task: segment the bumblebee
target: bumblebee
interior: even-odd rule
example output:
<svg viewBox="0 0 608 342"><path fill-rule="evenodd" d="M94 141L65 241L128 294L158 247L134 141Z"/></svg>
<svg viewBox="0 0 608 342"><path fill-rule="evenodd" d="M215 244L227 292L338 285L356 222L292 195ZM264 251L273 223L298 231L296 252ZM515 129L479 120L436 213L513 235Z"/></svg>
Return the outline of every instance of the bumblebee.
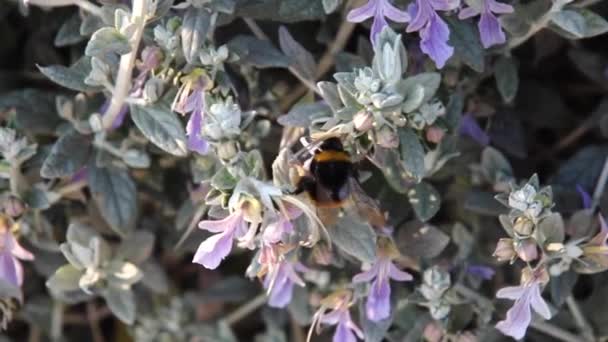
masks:
<svg viewBox="0 0 608 342"><path fill-rule="evenodd" d="M356 177L356 169L348 152L344 150L343 144L339 138L334 137L323 140L314 152L308 168L308 173L300 178L296 186L295 194L306 193L312 202L318 209L319 216L324 223L329 224L333 223L340 209L349 209L354 207L359 215L375 227L380 228L386 226L386 220L376 201L365 194Z"/></svg>

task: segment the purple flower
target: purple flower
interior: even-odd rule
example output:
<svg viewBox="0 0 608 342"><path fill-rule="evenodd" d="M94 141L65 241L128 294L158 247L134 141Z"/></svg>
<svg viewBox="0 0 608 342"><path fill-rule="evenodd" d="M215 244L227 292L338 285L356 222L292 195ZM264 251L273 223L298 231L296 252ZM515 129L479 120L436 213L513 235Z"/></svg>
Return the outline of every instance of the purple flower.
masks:
<svg viewBox="0 0 608 342"><path fill-rule="evenodd" d="M2 219L2 231L0 234L0 278L17 287L21 286L23 282L23 268L19 260L33 260L34 258L33 254L28 251L20 245L8 228L6 219Z"/></svg>
<svg viewBox="0 0 608 342"><path fill-rule="evenodd" d="M420 46L421 50L431 58L439 69L443 67L448 59L453 55L453 47L447 44L450 32L447 25L435 11L447 11L456 9L460 5L460 0L416 0L415 3L411 3L407 9L413 19L408 26L406 32L413 32L418 31L421 39Z"/></svg>
<svg viewBox="0 0 608 342"><path fill-rule="evenodd" d="M320 318L320 322L329 325L337 325L336 330L333 337L332 342L357 342L357 337L362 340L364 337L362 330L352 321L349 310L348 305L340 305L334 310Z"/></svg>
<svg viewBox="0 0 608 342"><path fill-rule="evenodd" d="M495 273L495 270L492 268L487 266L481 265L468 265L466 268L467 273L468 273L482 279L487 280L491 280Z"/></svg>
<svg viewBox="0 0 608 342"><path fill-rule="evenodd" d="M286 260L282 260L266 274L264 281L264 288L268 291L269 297L268 305L277 308L283 308L289 304L292 298L294 284L304 287L305 285L304 281L299 276L296 272L303 272L307 271L307 268L299 262L294 262Z"/></svg>
<svg viewBox="0 0 608 342"><path fill-rule="evenodd" d="M576 188L580 196L583 203L583 207L584 209L588 209L591 208L592 204L592 199L588 192L580 185L576 185Z"/></svg>
<svg viewBox="0 0 608 342"><path fill-rule="evenodd" d="M292 233L294 227L292 221L301 215L302 211L295 207L284 204L283 205L286 211L279 213L278 218L266 226L262 234L262 240L264 244L273 244L277 243L281 241L285 235Z"/></svg>
<svg viewBox="0 0 608 342"><path fill-rule="evenodd" d="M373 280L367 299L366 306L366 313L368 318L373 321L380 321L390 316L390 297L391 291L389 283L390 279L398 281L411 281L413 278L409 273L399 270L388 256L380 256L369 270L365 271L354 276L353 281L355 283L369 282Z"/></svg>
<svg viewBox="0 0 608 342"><path fill-rule="evenodd" d="M193 262L200 264L206 268L211 269L217 268L223 259L230 253L234 239L241 237L247 232L247 225L242 211L238 210L223 219L214 221L205 220L200 222L198 226L200 228L216 234L211 236L200 244L193 258Z"/></svg>
<svg viewBox="0 0 608 342"><path fill-rule="evenodd" d="M350 11L347 16L347 20L351 22L359 23L373 17L373 22L370 34L370 41L375 45L377 38L384 27L388 25L385 17L387 17L393 21L403 23L410 21L410 15L405 11L400 10L394 6L387 0L369 0L365 5Z"/></svg>
<svg viewBox="0 0 608 342"><path fill-rule="evenodd" d="M494 0L482 0L479 2L474 2L477 6L463 8L458 15L459 19L466 19L477 15L481 15L478 25L482 44L484 48L488 48L494 45L502 44L507 40L497 17L493 13L504 14L513 12L513 6L501 3Z"/></svg>
<svg viewBox="0 0 608 342"><path fill-rule="evenodd" d="M465 135L470 137L478 143L483 146L487 146L490 142L490 138L485 132L478 124L474 117L469 113L462 117L460 124L459 131L460 135Z"/></svg>
<svg viewBox="0 0 608 342"><path fill-rule="evenodd" d="M524 337L526 331L531 321L531 308L541 316L546 319L551 319L551 313L547 304L541 296L541 281L536 279L523 285L503 288L497 292L496 297L515 300L513 306L508 310L506 319L497 323L495 327L504 334L519 340Z"/></svg>
<svg viewBox="0 0 608 342"><path fill-rule="evenodd" d="M182 86L180 87L172 105L173 110L181 114L191 113L186 129L186 133L188 137L187 145L189 150L202 154L206 154L209 146L206 140L202 137L202 133L204 120L203 116L205 107L205 91L211 83L210 81L202 71L197 69L189 75L182 78Z"/></svg>

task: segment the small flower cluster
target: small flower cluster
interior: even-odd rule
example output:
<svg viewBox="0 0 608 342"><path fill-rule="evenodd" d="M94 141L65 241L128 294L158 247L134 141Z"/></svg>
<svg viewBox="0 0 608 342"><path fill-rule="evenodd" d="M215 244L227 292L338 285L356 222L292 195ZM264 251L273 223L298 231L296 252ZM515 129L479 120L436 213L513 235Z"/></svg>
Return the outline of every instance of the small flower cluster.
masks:
<svg viewBox="0 0 608 342"><path fill-rule="evenodd" d="M450 33L449 26L437 12L449 12L459 9L461 0L417 0L409 5L406 11L398 9L387 0L369 0L364 6L354 9L348 14L347 19L352 22L362 22L373 17L373 22L370 35L370 40L377 45L380 33L388 25L385 16L395 22L404 23L409 22L405 32L418 32L420 37L420 49L431 58L439 69L443 68L446 62L453 54L454 48L448 44ZM495 14L513 13L513 7L493 0L474 0L467 2L467 6L459 10L458 18L462 20L479 15L480 19L478 26L482 44L486 48L504 43L507 39Z"/></svg>

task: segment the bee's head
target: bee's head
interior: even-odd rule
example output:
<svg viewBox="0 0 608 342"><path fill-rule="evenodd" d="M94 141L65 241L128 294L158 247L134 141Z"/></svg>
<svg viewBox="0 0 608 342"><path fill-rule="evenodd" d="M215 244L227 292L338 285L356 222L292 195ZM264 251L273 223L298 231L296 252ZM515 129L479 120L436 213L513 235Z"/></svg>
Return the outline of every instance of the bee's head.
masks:
<svg viewBox="0 0 608 342"><path fill-rule="evenodd" d="M332 137L325 140L323 142L320 147L320 150L325 151L343 151L344 149L343 145L340 139L336 137Z"/></svg>

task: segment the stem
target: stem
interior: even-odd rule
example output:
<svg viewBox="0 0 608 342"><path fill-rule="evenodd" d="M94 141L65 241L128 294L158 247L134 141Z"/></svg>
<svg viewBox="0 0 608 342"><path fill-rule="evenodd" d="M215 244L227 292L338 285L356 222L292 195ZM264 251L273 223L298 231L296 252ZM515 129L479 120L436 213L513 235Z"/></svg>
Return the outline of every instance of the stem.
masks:
<svg viewBox="0 0 608 342"><path fill-rule="evenodd" d="M600 200L605 190L608 179L608 158L607 156L603 166L602 171L598 180L592 199L592 204L591 208L592 212L596 212L595 211L599 205Z"/></svg>
<svg viewBox="0 0 608 342"><path fill-rule="evenodd" d="M62 187L55 191L55 192L63 197L71 193L78 191L87 186L87 181L85 180L80 180L82 181L73 182L66 185Z"/></svg>
<svg viewBox="0 0 608 342"><path fill-rule="evenodd" d="M190 234L193 232L196 227L198 222L201 220L207 209L207 207L208 206L201 204L197 210L194 214L192 219L185 233L184 234L177 243L174 248L174 250L178 250L182 245Z"/></svg>
<svg viewBox="0 0 608 342"><path fill-rule="evenodd" d="M312 81L307 79L300 74L294 67L290 66L289 65L288 69L305 87L320 95L320 92L316 86ZM255 22L252 18L244 18L243 19L247 25L257 38L261 40L269 41L268 37Z"/></svg>
<svg viewBox="0 0 608 342"><path fill-rule="evenodd" d="M135 62L139 45L142 38L146 20L147 0L133 0L132 14L131 19L136 25L131 42L131 51L121 57L113 94L110 105L103 118L103 126L106 130L109 129L120 112L131 88L131 81L133 69Z"/></svg>
<svg viewBox="0 0 608 342"><path fill-rule="evenodd" d="M251 313L255 311L264 304L266 303L267 298L265 293L262 293L240 307L238 308L230 314L225 317L224 321L229 325L234 325L242 319L247 316Z"/></svg>
<svg viewBox="0 0 608 342"><path fill-rule="evenodd" d="M540 320L531 320L530 327L538 331L562 341L567 342L580 342L580 337L567 331L560 328L544 321Z"/></svg>
<svg viewBox="0 0 608 342"><path fill-rule="evenodd" d="M54 301L52 309L51 323L50 336L52 341L59 341L62 336L63 320L64 308L64 304L58 301Z"/></svg>
<svg viewBox="0 0 608 342"><path fill-rule="evenodd" d="M594 334L593 329L585 317L576 301L572 296L567 296L566 303L580 331L585 339L590 342L596 341L596 338Z"/></svg>
<svg viewBox="0 0 608 342"><path fill-rule="evenodd" d="M86 304L87 317L91 330L92 337L94 342L105 342L104 337L99 325L99 321L97 318L97 309L95 303L91 301Z"/></svg>

